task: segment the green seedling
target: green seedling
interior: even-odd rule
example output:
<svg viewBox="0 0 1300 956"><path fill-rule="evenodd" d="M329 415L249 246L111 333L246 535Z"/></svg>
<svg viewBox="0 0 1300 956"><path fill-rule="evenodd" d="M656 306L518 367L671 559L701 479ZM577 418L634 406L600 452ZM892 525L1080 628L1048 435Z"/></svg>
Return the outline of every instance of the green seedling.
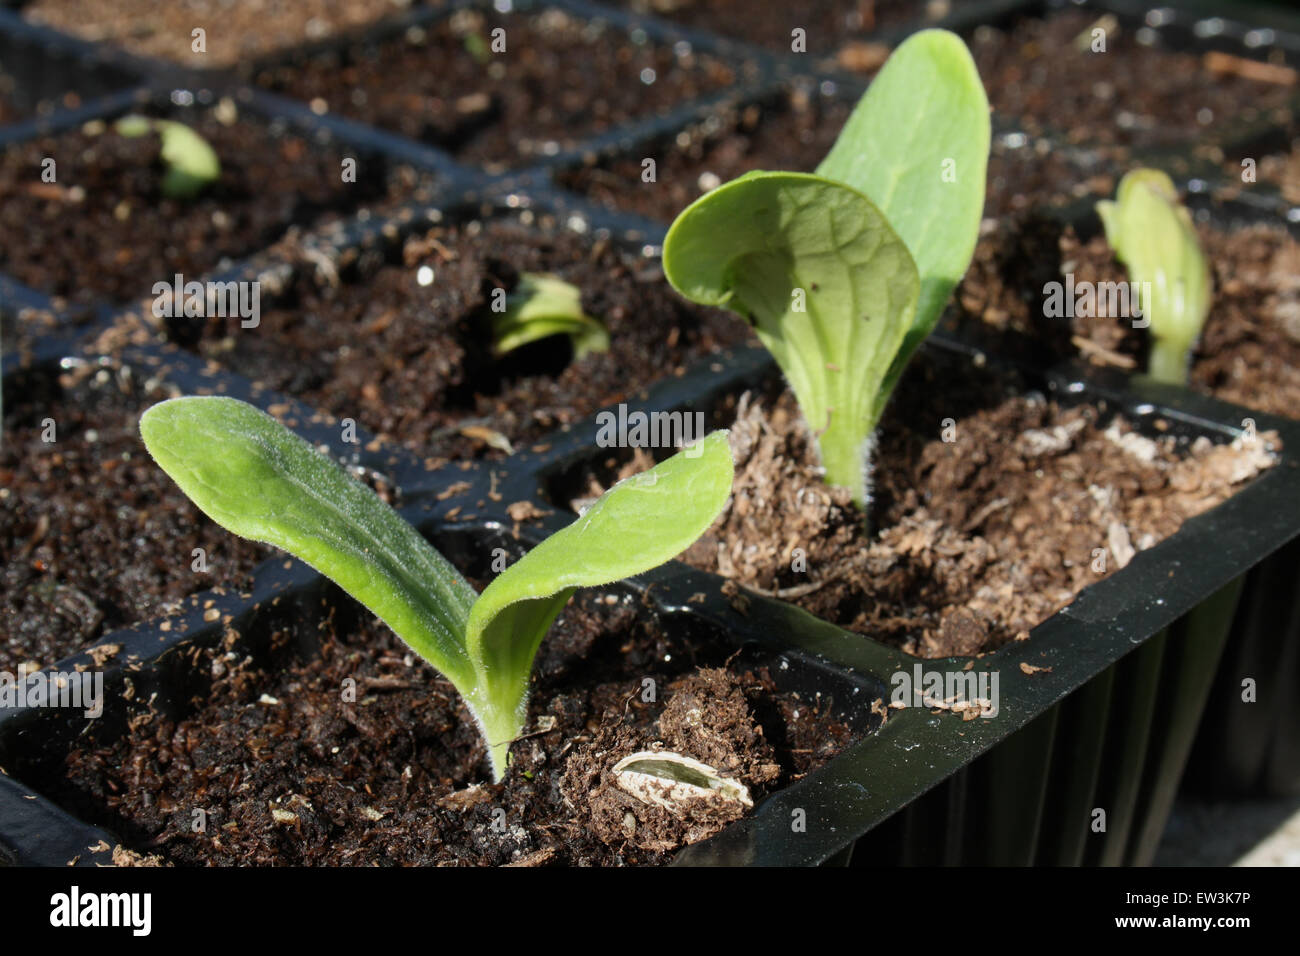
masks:
<svg viewBox="0 0 1300 956"><path fill-rule="evenodd" d="M891 56L853 112L833 147L814 173L755 171L721 186L688 206L670 227L663 250L664 273L675 289L694 302L731 308L749 320L782 369L817 440L827 482L848 488L861 508L868 501L873 431L907 362L937 322L943 306L971 261L979 231L991 134L988 103L973 60L961 39L947 31L925 30L909 38Z"/></svg>
<svg viewBox="0 0 1300 956"><path fill-rule="evenodd" d="M491 59L488 43L480 33L474 32L469 32L464 35L462 42L466 52L481 65L486 65Z"/></svg>
<svg viewBox="0 0 1300 956"><path fill-rule="evenodd" d="M220 161L213 147L190 127L176 121L153 119L132 113L119 119L114 127L118 134L131 139L153 133L159 135L161 142L161 159L167 168L162 183L163 195L175 199L192 199L220 177Z"/></svg>
<svg viewBox="0 0 1300 956"><path fill-rule="evenodd" d="M575 360L590 353L608 351L610 334L600 322L584 313L579 289L552 274L522 273L515 289L509 294L500 293L502 309L498 312L494 302L492 323L496 354L502 355L529 343L554 335L562 334L571 337Z"/></svg>
<svg viewBox="0 0 1300 956"><path fill-rule="evenodd" d="M573 523L551 536L497 576L481 595L411 526L369 489L284 426L251 405L226 397L185 397L154 404L141 418L140 431L150 455L204 513L232 533L283 549L320 571L368 608L457 688L480 727L497 781L505 775L510 743L524 731L531 664L548 628L577 588L606 585L654 568L682 552L709 527L729 497L734 469L726 432L713 432L689 455L684 451L610 489Z"/></svg>
<svg viewBox="0 0 1300 956"><path fill-rule="evenodd" d="M1143 311L1151 336L1148 373L1158 381L1176 384L1187 383L1190 354L1198 340L1208 314L1213 294L1209 269L1188 210L1180 203L1172 179L1161 170L1141 168L1128 172L1121 180L1114 200L1104 200L1095 204L1109 243L1119 261L1127 267L1130 279L1145 295Z"/></svg>

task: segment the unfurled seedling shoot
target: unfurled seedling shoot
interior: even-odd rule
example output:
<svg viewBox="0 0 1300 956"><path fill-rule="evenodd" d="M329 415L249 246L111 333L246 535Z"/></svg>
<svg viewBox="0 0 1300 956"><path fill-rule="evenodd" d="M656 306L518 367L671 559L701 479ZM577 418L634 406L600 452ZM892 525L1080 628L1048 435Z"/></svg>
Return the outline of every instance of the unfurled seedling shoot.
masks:
<svg viewBox="0 0 1300 956"><path fill-rule="evenodd" d="M161 159L167 168L162 183L163 195L174 199L192 199L220 177L220 161L213 147L190 127L180 122L149 118L135 113L118 119L114 127L119 135L130 138L156 133L161 139Z"/></svg>
<svg viewBox="0 0 1300 956"><path fill-rule="evenodd" d="M1155 380L1175 384L1187 383L1190 354L1201 334L1212 300L1212 284L1207 262L1202 252L1189 211L1180 204L1175 186L1169 176L1160 170L1141 168L1128 172L1120 181L1114 201L1104 200L1095 204L1109 242L1118 260L1127 267L1131 281L1145 294L1143 313L1148 322L1151 336L1148 372Z"/></svg>
<svg viewBox="0 0 1300 956"><path fill-rule="evenodd" d="M574 358L579 359L592 352L608 351L609 333L598 320L585 314L582 308L580 289L554 275L534 273L523 273L513 291L502 298L503 309L498 310L494 302L492 313L493 335L497 354L502 355L527 344L555 335L568 335L572 342Z"/></svg>
<svg viewBox="0 0 1300 956"><path fill-rule="evenodd" d="M141 418L141 434L152 457L204 513L231 532L281 548L322 572L374 613L459 690L479 725L498 781L505 775L510 743L523 732L532 661L550 625L577 588L605 585L650 570L686 550L710 525L729 497L734 469L725 431L706 436L698 455L679 454L612 487L572 524L551 536L499 575L480 596L441 554L373 492L288 429L251 405L225 397L186 397L153 405Z"/></svg>
<svg viewBox="0 0 1300 956"><path fill-rule="evenodd" d="M678 216L666 238L663 255L665 275L677 290L695 302L729 307L749 319L783 371L818 442L827 483L847 487L862 508L869 497L872 436L890 394L909 359L934 326L951 291L969 265L978 235L991 133L987 100L972 58L956 34L929 29L912 36L895 51L863 97L815 174L755 171L702 196Z"/></svg>

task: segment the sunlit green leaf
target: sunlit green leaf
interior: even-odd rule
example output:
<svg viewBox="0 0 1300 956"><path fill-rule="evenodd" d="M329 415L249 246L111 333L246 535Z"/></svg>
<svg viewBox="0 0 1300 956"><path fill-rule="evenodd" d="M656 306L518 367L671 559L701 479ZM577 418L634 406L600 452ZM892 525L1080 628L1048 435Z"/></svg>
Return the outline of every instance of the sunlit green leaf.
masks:
<svg viewBox="0 0 1300 956"><path fill-rule="evenodd" d="M647 472L615 485L573 524L549 538L498 577L477 600L472 587L424 538L365 486L269 416L244 402L222 397L188 397L153 405L141 418L141 434L152 457L207 516L235 534L282 548L324 573L391 627L394 632L455 685L481 727L497 780L505 774L509 745L523 730L532 660L550 625L576 588L608 584L662 564L689 546L715 520L730 492L733 466L725 432L717 432Z"/></svg>
<svg viewBox="0 0 1300 956"><path fill-rule="evenodd" d="M729 307L750 318L787 377L818 444L827 482L848 488L862 507L869 495L871 437L903 367L936 323L950 292L969 265L980 227L990 138L988 104L973 62L961 39L946 31L926 30L911 37L894 52L859 103L817 173L761 172L747 174L701 197L678 216L664 240L664 274L679 292L696 302Z"/></svg>
<svg viewBox="0 0 1300 956"><path fill-rule="evenodd" d="M647 571L677 556L707 530L725 505L732 486L733 464L726 432L719 431L647 471L618 483L588 508L575 522L546 539L496 578L482 594L470 614L466 644L480 674L479 691L494 702L491 710L505 725L502 729L487 724L486 733L494 752L494 761L503 760L508 728L522 726L531 662L548 627L576 588L605 585Z"/></svg>
<svg viewBox="0 0 1300 956"><path fill-rule="evenodd" d="M912 323L918 295L918 275L908 251L873 204L857 190L810 174L757 172L741 177L703 196L678 217L665 240L663 263L670 284L693 301L728 307L753 320L758 335L782 368L818 441L828 482L849 488L859 504L866 499L865 445L883 409L883 380Z"/></svg>

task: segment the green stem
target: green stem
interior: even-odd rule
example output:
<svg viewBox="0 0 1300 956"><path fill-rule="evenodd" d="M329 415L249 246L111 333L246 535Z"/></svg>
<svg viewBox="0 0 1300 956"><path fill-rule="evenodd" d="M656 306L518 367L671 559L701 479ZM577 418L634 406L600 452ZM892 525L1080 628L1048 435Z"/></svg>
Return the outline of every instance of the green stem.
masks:
<svg viewBox="0 0 1300 956"><path fill-rule="evenodd" d="M513 712L487 706L480 710L470 707L475 717L488 750L494 782L500 783L508 770L510 745L523 733L523 723L518 712Z"/></svg>
<svg viewBox="0 0 1300 956"><path fill-rule="evenodd" d="M1148 368L1149 376L1162 383L1185 385L1188 380L1189 357L1190 347L1171 340L1152 337Z"/></svg>
<svg viewBox="0 0 1300 956"><path fill-rule="evenodd" d="M869 532L868 516L871 467L875 441L873 420L871 427L861 430L854 428L842 428L835 434L830 430L820 436L818 442L821 463L825 473L823 478L827 484L848 489L856 506L862 514L864 526Z"/></svg>

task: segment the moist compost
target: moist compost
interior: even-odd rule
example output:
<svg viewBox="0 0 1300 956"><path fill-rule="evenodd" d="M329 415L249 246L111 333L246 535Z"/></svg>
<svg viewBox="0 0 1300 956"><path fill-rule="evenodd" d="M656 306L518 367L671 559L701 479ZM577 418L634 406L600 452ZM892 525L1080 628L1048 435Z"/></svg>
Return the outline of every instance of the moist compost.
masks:
<svg viewBox="0 0 1300 956"><path fill-rule="evenodd" d="M1119 416L1108 422L1096 406L1065 407L1015 388L1013 380L923 356L910 366L878 432L869 535L846 491L826 486L818 471L815 449L789 392L740 396L731 435L738 465L732 500L716 524L685 554L684 561L788 600L823 618L926 658L976 654L1028 636L1028 631L1066 605L1084 588L1125 566L1134 555L1174 533L1183 521L1211 508L1272 462L1270 434L1252 444L1216 445L1203 438L1183 445L1171 436L1146 439ZM932 423L933 430L917 431L917 423Z"/></svg>
<svg viewBox="0 0 1300 956"><path fill-rule="evenodd" d="M985 26L975 30L969 43L994 110L1021 122L1033 135L1052 129L1070 143L1088 145L1150 146L1195 144L1220 138L1225 131L1268 120L1291 126L1288 104L1295 92L1294 85L1264 82L1235 73L1215 71L1213 58L1162 47L1159 31L1143 30L1094 11L1067 11L1045 19L1022 19L1006 30ZM1095 26L1106 29L1106 52L1092 52L1091 43Z"/></svg>
<svg viewBox="0 0 1300 956"><path fill-rule="evenodd" d="M928 3L921 0L818 0L801 4L755 3L745 0L619 0L619 5L633 12L652 15L691 29L709 31L756 45L775 53L792 53L792 30L803 29L807 53L817 54L831 52L847 42L858 42L877 31L895 28L911 22L939 19L949 13L949 0Z"/></svg>
<svg viewBox="0 0 1300 956"><path fill-rule="evenodd" d="M232 66L258 55L352 31L409 7L411 0L296 0L292 3L260 2L222 2L218 0L188 0L184 3L159 3L155 0L31 0L23 5L24 17L94 42L106 41L120 46L137 55L156 57L197 69ZM195 51L192 34L197 25L206 28L205 50Z"/></svg>
<svg viewBox="0 0 1300 956"><path fill-rule="evenodd" d="M241 330L238 319L210 319L195 347L204 355L340 418L350 417L373 432L430 455L459 458L499 454L634 395L641 388L680 372L693 360L750 337L747 325L730 314L692 306L671 290L656 263L564 230L544 233L505 219L437 228L406 240L399 261L382 265L363 276L321 280L311 264L299 271L286 308L264 306L259 327ZM581 290L583 311L603 322L610 332L610 350L574 361L568 339L556 336L498 358L492 352L489 306L495 289L513 290L522 272L554 273Z"/></svg>
<svg viewBox="0 0 1300 956"><path fill-rule="evenodd" d="M342 182L340 153L287 132L280 123L268 125L249 117L240 117L232 101L223 101L222 106L178 118L194 127L218 153L222 176L193 200L165 198L161 190L163 174L158 137L126 138L100 120L57 135L44 136L7 149L0 158L0 271L40 291L82 302L150 298L154 282L171 280L176 272L195 280L227 260L254 253L294 225L302 225L386 196L390 185L385 162L361 159L355 184ZM396 192L412 186L410 171L395 172L392 187ZM45 183L40 175L46 158L55 159L56 182Z"/></svg>
<svg viewBox="0 0 1300 956"><path fill-rule="evenodd" d="M88 380L60 388L52 377L36 376L8 393L4 411L4 440L0 450L0 668L12 672L19 663L54 664L114 629L166 613L169 605L194 592L214 587L244 588L251 582L250 572L269 550L228 534L203 516L147 454L137 432L140 412L166 395L150 392L128 378L104 368ZM208 573L193 571L194 548L205 549ZM53 442L46 442L47 418L53 422Z"/></svg>
<svg viewBox="0 0 1300 956"><path fill-rule="evenodd" d="M609 787L603 779L620 756L659 745L705 761L748 785L756 798L802 776L841 750L850 734L821 701L778 691L764 666L726 665L722 652L678 644L617 598L586 595L565 610L544 642L535 671L528 737L515 744L504 784L491 785L486 754L469 714L454 689L378 623L347 629L322 626L318 655L304 659L289 652L296 639L284 633L266 659L249 657L240 644L194 652L192 674L210 676L211 688L193 697L198 707L179 715L145 709L115 741L87 741L67 757L61 800L116 831L131 848L179 864L262 865L603 865L664 863L672 849L715 832L728 820L682 820ZM193 832L194 810L207 813L206 831ZM344 701L340 688L355 680L355 702ZM655 701L645 700L646 679L655 681Z"/></svg>
<svg viewBox="0 0 1300 956"><path fill-rule="evenodd" d="M491 15L467 10L389 40L260 70L257 82L275 91L308 102L316 112L334 112L446 150L464 161L507 167L535 160L631 120L664 112L733 82L733 70L715 58L688 49L635 41L602 21L585 23L553 8L537 15ZM492 52L493 30L504 29L505 52Z"/></svg>

